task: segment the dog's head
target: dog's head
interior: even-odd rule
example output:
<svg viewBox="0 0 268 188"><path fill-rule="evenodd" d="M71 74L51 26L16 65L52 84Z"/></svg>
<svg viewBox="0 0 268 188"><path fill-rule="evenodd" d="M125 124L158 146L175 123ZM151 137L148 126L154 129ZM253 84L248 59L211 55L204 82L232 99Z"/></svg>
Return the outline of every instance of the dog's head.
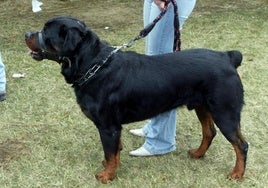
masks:
<svg viewBox="0 0 268 188"><path fill-rule="evenodd" d="M98 46L100 43L98 36L93 32L82 22L75 18L69 17L56 17L49 20L45 23L44 27L41 31L31 32L27 32L25 35L25 40L27 45L30 49L30 55L36 60L40 61L44 59L47 59L55 61L61 64L61 72L64 76L67 82L68 83L72 83L78 78L77 72L79 69L80 63L79 65L79 60L83 53L93 54L98 50Z"/></svg>
<svg viewBox="0 0 268 188"><path fill-rule="evenodd" d="M83 42L93 39L97 39L97 37L92 37L93 32L90 32L88 27L82 22L77 19L70 17L56 17L49 20L45 23L44 27L41 31L33 32L27 32L25 35L25 39L27 46L31 49L30 55L36 60L48 59L52 60L57 61L62 57L73 57L77 53ZM94 43L94 41L90 41L90 43Z"/></svg>

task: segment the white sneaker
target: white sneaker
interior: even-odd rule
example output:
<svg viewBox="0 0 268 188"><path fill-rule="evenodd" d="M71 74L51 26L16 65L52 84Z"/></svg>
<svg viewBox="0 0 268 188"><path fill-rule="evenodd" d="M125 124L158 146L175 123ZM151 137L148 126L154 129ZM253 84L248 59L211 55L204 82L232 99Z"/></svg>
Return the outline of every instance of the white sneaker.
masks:
<svg viewBox="0 0 268 188"><path fill-rule="evenodd" d="M40 6L44 5L43 4L43 3L36 0L32 0L32 11L34 12L38 12L42 10Z"/></svg>
<svg viewBox="0 0 268 188"><path fill-rule="evenodd" d="M145 133L143 132L142 128L140 129L133 129L129 131L131 134L142 137L145 137Z"/></svg>
<svg viewBox="0 0 268 188"><path fill-rule="evenodd" d="M141 147L133 151L129 152L130 157L131 156L142 157L146 157L153 156L153 154L148 151L143 147Z"/></svg>

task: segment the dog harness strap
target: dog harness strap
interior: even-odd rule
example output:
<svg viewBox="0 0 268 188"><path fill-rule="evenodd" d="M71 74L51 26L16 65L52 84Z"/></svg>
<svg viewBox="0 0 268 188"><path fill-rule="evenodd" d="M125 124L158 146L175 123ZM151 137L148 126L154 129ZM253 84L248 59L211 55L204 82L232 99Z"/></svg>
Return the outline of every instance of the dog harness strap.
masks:
<svg viewBox="0 0 268 188"><path fill-rule="evenodd" d="M61 60L60 56L59 58L57 54L47 52L46 49L45 43L43 35L43 30L42 30L38 32L38 41L40 46L42 58L45 59L53 60L58 59L57 61Z"/></svg>
<svg viewBox="0 0 268 188"><path fill-rule="evenodd" d="M41 48L42 51L46 50L45 49L45 45L43 37L43 33L42 35L43 31L39 31L38 34L38 38L39 44Z"/></svg>

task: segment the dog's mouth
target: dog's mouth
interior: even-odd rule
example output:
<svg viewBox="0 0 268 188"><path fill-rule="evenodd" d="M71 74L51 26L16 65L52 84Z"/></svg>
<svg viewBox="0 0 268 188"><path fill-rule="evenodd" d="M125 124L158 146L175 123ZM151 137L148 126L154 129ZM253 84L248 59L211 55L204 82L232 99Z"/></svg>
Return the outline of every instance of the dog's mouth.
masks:
<svg viewBox="0 0 268 188"><path fill-rule="evenodd" d="M44 59L43 54L41 51L34 51L30 49L28 53L32 58L38 61L40 61Z"/></svg>
<svg viewBox="0 0 268 188"><path fill-rule="evenodd" d="M40 32L27 32L25 35L25 40L27 47L28 45L29 50L28 54L34 59L38 61L40 61L44 59L44 55L41 44L40 43L40 36L41 36ZM44 45L43 42L42 44ZM42 37L41 38L42 40Z"/></svg>
<svg viewBox="0 0 268 188"><path fill-rule="evenodd" d="M34 50L30 48L32 47L28 46L29 48L28 56L29 54L34 60L39 61L43 61L41 60L45 59L51 60L58 61L62 58L60 57L59 57L57 53L55 53L39 49L35 48Z"/></svg>
<svg viewBox="0 0 268 188"><path fill-rule="evenodd" d="M52 47L49 43L47 48L43 36L42 32L27 32L25 35L25 42L29 49L28 55L29 55L35 60L40 61L44 59L46 59L56 61L62 61L62 57L60 57L56 49Z"/></svg>

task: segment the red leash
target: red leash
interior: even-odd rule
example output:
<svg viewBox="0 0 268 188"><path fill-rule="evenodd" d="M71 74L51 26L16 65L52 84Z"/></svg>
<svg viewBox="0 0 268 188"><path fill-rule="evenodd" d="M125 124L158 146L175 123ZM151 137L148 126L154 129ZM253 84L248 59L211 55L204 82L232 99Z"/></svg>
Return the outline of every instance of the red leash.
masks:
<svg viewBox="0 0 268 188"><path fill-rule="evenodd" d="M180 27L178 16L178 11L177 2L174 0L166 0L165 7L163 11L157 16L153 22L148 25L142 30L140 32L139 36L135 37L137 38L132 39L130 43L132 44L134 41L138 40L147 36L154 27L159 20L164 16L168 8L168 4L171 2L173 4L174 10L174 38L173 51L179 51L181 50Z"/></svg>

